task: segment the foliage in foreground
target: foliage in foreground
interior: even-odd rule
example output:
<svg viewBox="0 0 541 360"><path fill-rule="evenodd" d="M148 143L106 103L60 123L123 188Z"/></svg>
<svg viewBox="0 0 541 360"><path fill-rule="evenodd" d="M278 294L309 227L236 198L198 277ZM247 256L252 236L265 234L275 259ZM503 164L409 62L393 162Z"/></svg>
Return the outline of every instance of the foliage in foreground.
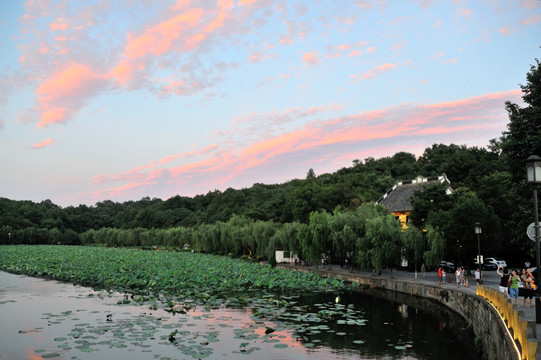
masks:
<svg viewBox="0 0 541 360"><path fill-rule="evenodd" d="M318 290L334 290L345 287L342 281L320 277L311 273L302 273L298 271L291 271L219 256L186 252L152 251L122 248L98 248L75 246L2 246L0 250L0 270L16 273L71 282L87 286L140 294L160 294L197 300L206 300L225 297L229 294L257 290L276 290L304 292Z"/></svg>

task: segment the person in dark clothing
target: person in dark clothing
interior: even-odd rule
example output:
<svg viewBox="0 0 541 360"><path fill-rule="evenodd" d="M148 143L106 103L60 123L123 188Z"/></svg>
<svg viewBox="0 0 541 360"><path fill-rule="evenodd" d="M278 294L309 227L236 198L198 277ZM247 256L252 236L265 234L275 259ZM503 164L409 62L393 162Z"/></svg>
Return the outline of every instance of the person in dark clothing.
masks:
<svg viewBox="0 0 541 360"><path fill-rule="evenodd" d="M501 279L499 287L499 291L503 293L508 297L509 297L508 285L509 277L508 271L500 266L498 266L497 272Z"/></svg>

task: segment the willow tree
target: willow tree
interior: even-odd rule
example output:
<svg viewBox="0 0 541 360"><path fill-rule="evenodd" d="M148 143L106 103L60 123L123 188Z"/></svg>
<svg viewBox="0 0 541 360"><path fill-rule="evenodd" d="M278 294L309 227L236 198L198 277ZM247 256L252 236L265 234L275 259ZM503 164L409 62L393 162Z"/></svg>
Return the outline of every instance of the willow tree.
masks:
<svg viewBox="0 0 541 360"><path fill-rule="evenodd" d="M332 246L334 255L341 260L348 259L348 263L351 272L352 269L352 256L355 252L357 243L358 235L355 231L355 227L358 222L358 219L353 212L341 213L336 210L334 214L330 219L329 225L331 229Z"/></svg>
<svg viewBox="0 0 541 360"><path fill-rule="evenodd" d="M425 238L422 231L411 224L403 233L403 241L407 256L409 259L413 259L414 263L415 273L415 277L417 280L417 270L419 262L422 260L425 247Z"/></svg>
<svg viewBox="0 0 541 360"><path fill-rule="evenodd" d="M375 273L380 274L383 267L390 267L392 277L392 268L400 262L402 246L401 233L401 225L392 214L382 215L367 220L366 225L366 238L370 241L366 244L370 247L368 251Z"/></svg>
<svg viewBox="0 0 541 360"><path fill-rule="evenodd" d="M302 226L298 228L298 235L303 254L307 260L315 264L317 269L321 258L322 254L329 253L330 256L331 246L331 231L329 225L329 220L330 216L327 212L324 211L320 212L311 212L309 218L309 222L307 226Z"/></svg>
<svg viewBox="0 0 541 360"><path fill-rule="evenodd" d="M321 255L324 254L329 256L329 271L332 267L331 263L332 239L331 234L330 221L331 215L324 211L321 212L313 212L310 214L308 226L312 242L312 246L315 248L314 253L319 251L319 259L321 259Z"/></svg>
<svg viewBox="0 0 541 360"><path fill-rule="evenodd" d="M255 242L256 247L254 251L254 255L258 257L265 257L267 253L267 249L270 243L270 240L276 232L279 227L280 226L271 221L262 221L258 220L250 226L250 236Z"/></svg>
<svg viewBox="0 0 541 360"><path fill-rule="evenodd" d="M314 240L312 236L308 225L301 223L297 230L297 235L299 242L301 246L303 256L306 261L310 262L315 263L316 269L318 268L322 250L320 249L318 245Z"/></svg>
<svg viewBox="0 0 541 360"><path fill-rule="evenodd" d="M428 250L424 252L423 256L425 263L427 267L436 267L443 258L445 254L445 240L442 234L436 229L429 224L426 229L426 238L427 242Z"/></svg>
<svg viewBox="0 0 541 360"><path fill-rule="evenodd" d="M224 223L221 233L221 242L222 250L226 254L230 252L235 256L247 255L251 255L256 246L255 242L250 235L250 228L253 224L253 220L241 215L233 215L228 222Z"/></svg>
<svg viewBox="0 0 541 360"><path fill-rule="evenodd" d="M275 256L276 250L284 250L290 252L290 257L294 257L306 259L302 253L301 239L302 235L299 229L303 227L307 228L307 226L298 222L277 224L276 229L272 236L270 238L266 250L267 258L271 264L276 261Z"/></svg>
<svg viewBox="0 0 541 360"><path fill-rule="evenodd" d="M358 264L362 267L371 267L371 260L365 257L365 252L358 250L371 248L369 245L364 246L363 239L366 233L366 220L376 216L388 214L382 206L376 206L372 203L364 203L353 211L349 211L343 212L335 211L330 221L333 243L333 253L340 258L347 258L350 272L353 270L354 263Z"/></svg>

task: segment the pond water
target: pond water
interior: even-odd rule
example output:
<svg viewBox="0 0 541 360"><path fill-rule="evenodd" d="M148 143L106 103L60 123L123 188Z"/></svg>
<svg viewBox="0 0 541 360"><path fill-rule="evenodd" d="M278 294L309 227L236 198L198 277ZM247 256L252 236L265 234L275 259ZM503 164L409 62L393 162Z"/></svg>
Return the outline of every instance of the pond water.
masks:
<svg viewBox="0 0 541 360"><path fill-rule="evenodd" d="M0 359L156 359L240 359L244 358L289 359L474 359L473 338L464 321L452 313L427 301L390 292L382 293L315 294L304 296L264 294L246 308L230 308L221 303L208 307L173 306L168 310L153 303L134 303L120 293L100 291L65 283L0 272Z"/></svg>

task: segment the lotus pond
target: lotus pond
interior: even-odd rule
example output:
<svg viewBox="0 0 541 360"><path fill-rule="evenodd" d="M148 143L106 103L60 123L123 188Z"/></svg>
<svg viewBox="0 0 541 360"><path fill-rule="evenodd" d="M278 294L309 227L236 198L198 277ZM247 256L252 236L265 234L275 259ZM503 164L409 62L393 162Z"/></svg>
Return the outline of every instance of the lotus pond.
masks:
<svg viewBox="0 0 541 360"><path fill-rule="evenodd" d="M471 332L460 318L437 306L418 299L394 298L394 293L365 293L354 290L342 283L289 271L283 273L265 266L220 258L171 253L166 256L157 252L111 249L44 247L0 247L0 267L12 270L23 265L29 274L52 277L53 272L70 274L70 282L61 282L0 272L0 359L38 359L47 358L70 359L230 359L263 357L269 359L475 359ZM165 262L175 269L176 263L190 255L199 261L206 259L206 267L215 260L222 265L218 272L208 268L208 278L213 279L219 273L227 274L205 287L197 266L193 265L187 278L174 276L172 284L186 282L192 277L202 287L197 290L194 285L169 286L176 291L166 291L158 285L167 278L156 276L149 280L141 269L143 257L158 258L147 265L150 273L164 271L158 264ZM138 266L131 271L146 286L130 286L131 282L118 281L118 285L107 288L95 281L94 288L72 284L83 282L75 276L81 269L77 262L93 264L84 266L86 276L93 281L99 272L92 273L90 269L102 266L102 251L116 261L110 274L124 266ZM263 276L246 279L243 266ZM115 277L104 272L100 280L116 284ZM82 251L80 260L69 258L69 251ZM281 285L288 279L297 287ZM56 267L42 267L43 263L55 263ZM56 260L49 257L56 252ZM132 260L120 260L126 256Z"/></svg>

